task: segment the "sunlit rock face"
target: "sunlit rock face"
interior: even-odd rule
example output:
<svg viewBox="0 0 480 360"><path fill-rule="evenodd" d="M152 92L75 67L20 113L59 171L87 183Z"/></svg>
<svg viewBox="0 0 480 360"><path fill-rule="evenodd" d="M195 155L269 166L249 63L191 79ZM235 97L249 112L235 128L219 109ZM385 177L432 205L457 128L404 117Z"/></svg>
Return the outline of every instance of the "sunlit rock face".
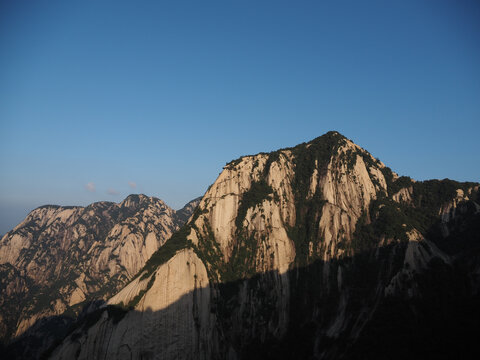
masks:
<svg viewBox="0 0 480 360"><path fill-rule="evenodd" d="M95 203L85 207L44 206L32 211L25 220L4 236L0 242L0 270L2 274L0 294L0 303L3 311L0 320L1 337L5 340L21 336L24 332L43 319L62 314L75 315L89 301L101 299L107 300L136 274L150 257L184 222L191 214L198 201L190 203L178 213L169 207L160 199L143 195L131 195L119 204L106 202Z"/></svg>
<svg viewBox="0 0 480 360"><path fill-rule="evenodd" d="M97 310L79 319L61 343L44 355L54 359L119 359L288 359L427 358L435 354L463 354L466 344L473 344L468 318L480 315L474 304L478 304L480 277L480 223L479 186L475 183L459 183L451 180L416 182L406 177L400 177L366 151L336 132L330 132L310 142L269 153L243 157L228 164L207 191L187 223L155 252L133 279ZM453 332L462 336L463 341L447 342Z"/></svg>
<svg viewBox="0 0 480 360"><path fill-rule="evenodd" d="M211 291L205 266L192 249L184 249L160 266L148 277L142 280L136 279L108 302L128 304L142 291L148 288L142 297L130 311L126 312L120 309L116 319L112 310L98 314L98 321L89 328L84 328L70 337L77 339L68 346L63 347L55 354L55 358L64 359L120 359L161 358L176 359L197 358L210 359L212 353L211 344L207 341L213 333L214 316L209 310Z"/></svg>

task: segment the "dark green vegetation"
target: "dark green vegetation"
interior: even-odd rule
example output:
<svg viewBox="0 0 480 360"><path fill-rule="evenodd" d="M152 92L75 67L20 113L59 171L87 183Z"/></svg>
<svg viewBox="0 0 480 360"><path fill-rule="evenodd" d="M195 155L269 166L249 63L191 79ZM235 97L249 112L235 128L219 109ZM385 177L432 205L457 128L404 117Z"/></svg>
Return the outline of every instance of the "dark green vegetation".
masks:
<svg viewBox="0 0 480 360"><path fill-rule="evenodd" d="M249 190L243 193L238 210L237 216L235 220L235 224L237 229L243 228L243 222L247 213L248 209L253 208L257 205L262 203L262 201L267 199L271 199L273 193L273 189L267 183L264 178L258 181L253 181Z"/></svg>
<svg viewBox="0 0 480 360"><path fill-rule="evenodd" d="M324 175L327 170L328 164L333 156L337 153L339 148L346 143L346 139L337 132L330 132L307 144L301 144L292 149L294 157L294 166L295 176L292 184L292 188L295 198L296 217L295 226L288 229L289 237L294 241L296 253L296 262L297 266L305 266L309 261L308 257L309 253L309 243L318 244L318 228L323 206L325 202L317 192L313 198L308 199L308 193L310 184L310 180L315 168L320 168L319 175Z"/></svg>
<svg viewBox="0 0 480 360"><path fill-rule="evenodd" d="M267 183L264 179L252 182L250 189L242 195L235 222L236 228L236 239L230 260L224 267L222 275L222 281L232 281L253 276L256 271L255 267L258 242L258 234L253 233L249 233L243 225L248 209L253 209L264 201L273 199L273 189Z"/></svg>
<svg viewBox="0 0 480 360"><path fill-rule="evenodd" d="M141 290L129 303L128 302L127 309L131 310L131 309L135 308L135 307L143 297L147 291L151 288L154 283L156 278L155 274L153 274L148 283L145 289Z"/></svg>
<svg viewBox="0 0 480 360"><path fill-rule="evenodd" d="M372 201L368 212L364 211L357 223L356 229L350 246L347 248L350 254L373 249L377 247L382 239L390 239L396 241L408 241L407 232L413 229L412 221L402 210L402 206L396 202L384 196L380 196L379 199Z"/></svg>
<svg viewBox="0 0 480 360"><path fill-rule="evenodd" d="M447 179L443 180L433 180L421 182L413 182L410 178L400 177L395 181L391 180L387 183L390 196L381 195L371 203L368 213L364 212L359 220L350 250L354 252L373 249L378 245L382 237L399 241L407 241L406 232L416 228L426 238L434 240L438 243L453 243L442 240L441 227L441 220L438 214L441 207L456 197L457 189L461 189L466 193L475 188L478 184L468 182L462 183ZM396 202L390 197L402 188L412 188L412 203ZM471 201L459 204L459 210L474 213L476 208ZM473 190L469 197L473 199L478 199L478 190ZM471 220L468 227L473 232L478 226ZM386 172L391 171L387 168Z"/></svg>
<svg viewBox="0 0 480 360"><path fill-rule="evenodd" d="M253 181L249 190L242 194L235 222L236 230L234 246L231 257L228 263L225 263L207 218L203 218L204 228L201 232L194 224L194 221L201 213L195 214L193 220L189 223L196 231L199 238L199 242L198 246L193 246L194 250L207 266L209 277L213 282L224 281L232 281L251 276L255 273L255 260L256 250L258 243L258 234L249 234L243 226L244 221L248 210L259 205L265 200L270 200L275 198L275 194L264 178L257 181ZM201 236L202 232L207 236Z"/></svg>
<svg viewBox="0 0 480 360"><path fill-rule="evenodd" d="M183 227L172 235L169 240L166 241L164 245L157 250L151 257L140 271L137 276L143 273L142 278L146 278L150 276L158 267L166 262L175 255L176 252L187 247L188 245L187 237L190 231L190 227L188 225L184 225Z"/></svg>
<svg viewBox="0 0 480 360"><path fill-rule="evenodd" d="M207 235L202 236L202 231L201 233L195 225L191 225L196 231L199 241L197 246L192 246L195 252L204 263L206 266L209 278L211 280L214 282L220 281L219 276L222 273L224 266L223 256L220 249L218 244L215 240L213 232L207 220L205 218L204 224L203 233Z"/></svg>

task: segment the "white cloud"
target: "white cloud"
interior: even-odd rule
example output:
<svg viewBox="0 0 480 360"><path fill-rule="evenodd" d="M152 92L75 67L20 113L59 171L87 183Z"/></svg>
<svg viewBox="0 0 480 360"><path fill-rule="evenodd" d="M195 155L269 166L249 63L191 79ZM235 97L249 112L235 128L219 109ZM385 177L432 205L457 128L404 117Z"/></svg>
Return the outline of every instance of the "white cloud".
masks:
<svg viewBox="0 0 480 360"><path fill-rule="evenodd" d="M137 185L135 182L131 181L129 181L128 184L130 187L130 188L134 189L138 186Z"/></svg>
<svg viewBox="0 0 480 360"><path fill-rule="evenodd" d="M93 193L94 192L96 191L95 184L92 182L90 182L86 184L85 187L86 190Z"/></svg>
<svg viewBox="0 0 480 360"><path fill-rule="evenodd" d="M107 194L112 195L119 195L119 192L114 189L110 188L107 190Z"/></svg>

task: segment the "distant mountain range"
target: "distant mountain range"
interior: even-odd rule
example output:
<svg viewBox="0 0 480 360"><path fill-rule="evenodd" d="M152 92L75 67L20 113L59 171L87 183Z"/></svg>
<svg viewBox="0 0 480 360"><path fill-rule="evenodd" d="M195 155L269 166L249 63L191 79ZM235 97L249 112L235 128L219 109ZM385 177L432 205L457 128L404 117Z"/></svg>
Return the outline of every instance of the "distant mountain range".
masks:
<svg viewBox="0 0 480 360"><path fill-rule="evenodd" d="M20 349L30 357L51 346L57 335L65 332L83 308L94 308L113 295L137 273L156 250L177 230L184 224L201 199L194 200L178 211L174 211L159 199L142 195L129 195L122 203L102 202L94 203L86 207L64 207L51 205L43 206L32 211L25 220L2 238L0 242L0 305L2 309L0 319L0 334L4 342L20 338ZM62 314L61 318L53 317Z"/></svg>
<svg viewBox="0 0 480 360"><path fill-rule="evenodd" d="M6 351L12 356L60 359L441 359L478 358L477 335L480 329L480 184L442 180L418 181L399 176L366 151L337 132L330 132L307 143L269 153L247 156L230 162L203 196L176 213L158 199L132 195L120 204L98 203L85 208L42 207L33 211L24 221L0 241L2 329L5 340L15 338Z"/></svg>

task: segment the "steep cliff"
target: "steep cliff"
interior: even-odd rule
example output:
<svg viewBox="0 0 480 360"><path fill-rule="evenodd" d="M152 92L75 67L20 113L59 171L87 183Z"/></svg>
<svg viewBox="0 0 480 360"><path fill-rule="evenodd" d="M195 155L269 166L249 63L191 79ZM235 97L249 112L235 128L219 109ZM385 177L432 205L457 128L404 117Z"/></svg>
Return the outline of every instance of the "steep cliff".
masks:
<svg viewBox="0 0 480 360"><path fill-rule="evenodd" d="M190 203L178 213L166 205L162 200L144 195L131 195L119 204L105 202L95 203L85 207L43 206L32 211L23 222L3 237L0 242L0 269L1 273L0 304L2 308L0 323L1 336L4 340L20 336L29 328L31 333L37 332L40 337L45 335L41 328L54 316L63 314L62 323L66 329L73 316L92 300L107 299L117 291L137 273L151 256L185 221L192 212L198 201Z"/></svg>
<svg viewBox="0 0 480 360"><path fill-rule="evenodd" d="M204 196L190 220L153 255L130 283L97 312L80 320L60 345L47 354L53 359L88 358L170 359L317 358L380 358L424 357L428 354L463 354L465 344L472 345L471 338L466 336L445 351L449 329L457 315L464 321L467 315L457 309L462 301L472 310L479 294L480 213L478 183L457 183L451 180L416 182L406 177L399 177L367 152L336 132L330 132L310 142L269 153L243 157L228 164ZM472 327L478 329L480 321L476 321L480 311L472 312L473 320L459 334L468 334ZM429 323L435 324L434 337L427 339ZM445 289L437 287L443 281L447 285Z"/></svg>
<svg viewBox="0 0 480 360"><path fill-rule="evenodd" d="M89 328L86 321L80 330L72 335L70 339L75 339L72 346L62 348L55 356L65 359L81 359L104 358L121 359L162 357L163 358L191 358L195 353L197 358L210 359L207 355L210 351L208 342L202 342L202 339L208 339L211 334L208 330L213 316L209 311L210 293L205 266L191 249L183 249L164 264L158 267L149 277L142 280L137 279L131 283L112 299L108 303L116 302L131 303L139 293L149 287L133 310L128 311L122 308L108 307L106 311L89 315L99 319Z"/></svg>

